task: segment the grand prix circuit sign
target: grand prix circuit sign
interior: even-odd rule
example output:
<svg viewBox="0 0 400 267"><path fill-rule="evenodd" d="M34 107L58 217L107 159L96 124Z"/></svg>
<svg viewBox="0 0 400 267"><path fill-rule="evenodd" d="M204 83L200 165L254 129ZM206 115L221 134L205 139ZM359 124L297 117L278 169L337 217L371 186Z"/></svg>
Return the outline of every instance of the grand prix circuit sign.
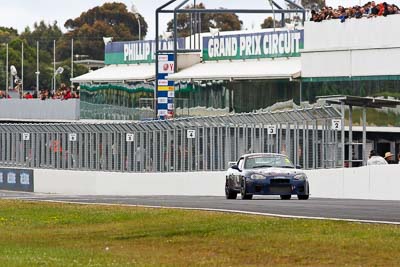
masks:
<svg viewBox="0 0 400 267"><path fill-rule="evenodd" d="M150 63L154 63L155 61L156 43L153 39L148 41L142 41L120 42L113 42L106 45L105 52L105 65L116 64L127 64ZM167 41L163 40L159 42L159 48L162 50L174 50L174 44L172 40ZM184 39L179 37L178 42L178 49L183 48L184 46Z"/></svg>
<svg viewBox="0 0 400 267"><path fill-rule="evenodd" d="M203 38L203 60L207 61L216 60L227 60L250 59L266 58L285 57L300 57L300 49L304 48L304 30L293 30L291 31L285 31L265 32L245 34L229 35Z"/></svg>

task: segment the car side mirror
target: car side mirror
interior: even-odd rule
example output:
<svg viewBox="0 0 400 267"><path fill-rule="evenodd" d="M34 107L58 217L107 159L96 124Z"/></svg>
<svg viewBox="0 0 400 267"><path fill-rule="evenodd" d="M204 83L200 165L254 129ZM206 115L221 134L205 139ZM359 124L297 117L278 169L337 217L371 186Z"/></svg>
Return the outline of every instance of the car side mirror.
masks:
<svg viewBox="0 0 400 267"><path fill-rule="evenodd" d="M302 169L302 166L300 165L296 165L296 169Z"/></svg>
<svg viewBox="0 0 400 267"><path fill-rule="evenodd" d="M241 171L238 166L239 165L234 165L230 168L236 170L240 172Z"/></svg>

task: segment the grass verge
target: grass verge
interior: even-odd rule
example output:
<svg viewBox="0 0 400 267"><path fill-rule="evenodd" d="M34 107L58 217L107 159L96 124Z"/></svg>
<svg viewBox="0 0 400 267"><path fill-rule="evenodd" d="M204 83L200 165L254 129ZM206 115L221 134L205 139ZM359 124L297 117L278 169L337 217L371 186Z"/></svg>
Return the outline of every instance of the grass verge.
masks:
<svg viewBox="0 0 400 267"><path fill-rule="evenodd" d="M110 206L84 206L78 205L0 200L0 266L400 266L400 226L363 224L343 222L285 219L222 213L138 208Z"/></svg>

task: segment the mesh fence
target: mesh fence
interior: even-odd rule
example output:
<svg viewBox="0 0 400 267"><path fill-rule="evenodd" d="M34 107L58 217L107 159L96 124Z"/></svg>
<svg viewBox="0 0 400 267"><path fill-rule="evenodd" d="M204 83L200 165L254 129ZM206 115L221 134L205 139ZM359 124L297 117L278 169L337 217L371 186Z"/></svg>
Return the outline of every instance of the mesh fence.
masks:
<svg viewBox="0 0 400 267"><path fill-rule="evenodd" d="M198 171L215 171L226 170L230 161L236 161L241 154L257 152L280 153L288 155L295 165L302 165L305 169L341 167L343 162L342 133L331 129L332 119L341 118L340 112L330 106L276 112L250 113L225 116L185 118L176 120L117 123L108 122L86 123L82 122L68 123L0 124L0 166L37 168L128 172L175 172Z"/></svg>

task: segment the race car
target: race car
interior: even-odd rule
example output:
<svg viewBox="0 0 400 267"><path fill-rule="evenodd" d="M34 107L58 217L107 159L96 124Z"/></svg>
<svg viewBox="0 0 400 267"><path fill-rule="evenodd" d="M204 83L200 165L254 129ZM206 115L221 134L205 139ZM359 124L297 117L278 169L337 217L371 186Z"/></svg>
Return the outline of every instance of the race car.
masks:
<svg viewBox="0 0 400 267"><path fill-rule="evenodd" d="M225 194L227 199L236 199L239 192L242 199L252 199L253 195L279 195L282 200L290 200L292 195L297 195L299 200L305 200L309 199L309 184L306 174L302 171L300 166L294 166L287 156L281 154L269 153L254 153L241 156L235 165L231 166L228 170L226 175Z"/></svg>

